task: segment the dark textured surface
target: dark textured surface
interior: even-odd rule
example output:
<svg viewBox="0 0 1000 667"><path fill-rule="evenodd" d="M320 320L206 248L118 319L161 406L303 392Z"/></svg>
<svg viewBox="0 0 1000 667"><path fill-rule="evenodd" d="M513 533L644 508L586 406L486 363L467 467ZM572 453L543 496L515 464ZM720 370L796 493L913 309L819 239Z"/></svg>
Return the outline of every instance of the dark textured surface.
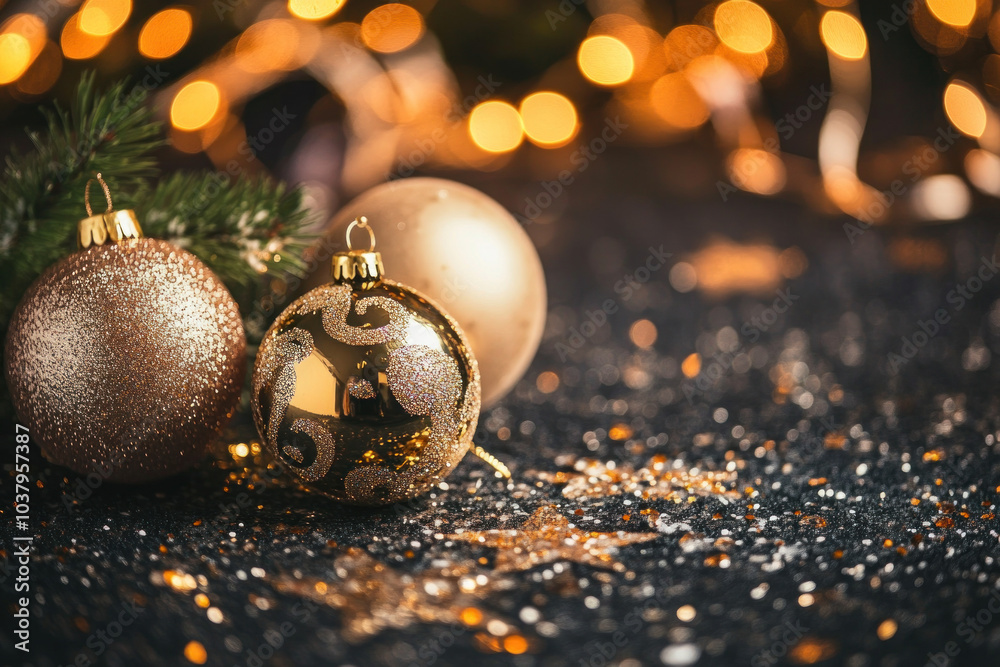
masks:
<svg viewBox="0 0 1000 667"><path fill-rule="evenodd" d="M990 280L958 310L946 296L993 254L994 230L982 221L923 228L917 234L872 229L851 245L837 220L820 219L790 204L746 198L693 204L634 194L610 198L597 169L573 189L561 220L532 230L542 248L551 294L549 331L533 367L512 395L482 416L478 442L509 463L517 482L509 489L488 475L487 467L469 456L441 489L423 500L381 511L349 509L225 458L175 479L136 488L102 484L91 496L71 498L81 479L34 458L32 471L44 484L33 489L32 633L30 661L14 651L9 630L0 635L4 664L61 665L104 645L94 634L118 618L127 600L143 610L99 658L106 665L185 665L184 646L199 641L211 665L248 664L248 655L286 622L283 644L264 665L512 664L530 666L640 664L764 665L774 650L793 664L872 666L923 665L954 641L956 665L995 665L1000 645L1000 603L996 509L1000 478L996 355L1000 338L1000 280ZM798 300L753 342L742 325L775 300L774 294L714 298L672 290L665 266L564 362L555 345L605 300L617 298L614 283L645 261L648 247L663 244L672 264L706 243L711 234L801 248L810 263L804 274L786 283ZM564 561L498 574L496 549L443 537L460 529L515 528L548 503L585 530L660 533L651 541L621 547L615 569ZM669 467L735 471L734 493L644 499L633 495L566 498L561 485L541 480L585 457L639 468L661 454ZM447 572L484 582L440 609L476 607L485 619L479 625L448 624L426 588L407 603L440 622L414 622L377 595L381 583L398 592L400 575L451 577ZM350 547L359 547L388 569L369 568L344 609L306 606L288 582L313 578L342 591L359 555L338 562ZM735 345L753 364L716 357L719 373L688 401L680 364L698 350L708 373L715 339ZM886 357L941 307L950 321L895 375ZM659 333L653 350L641 351L628 339L629 326L639 317L653 321ZM13 483L4 476L2 546L10 564ZM478 185L514 208L532 186ZM374 609L394 627L342 629ZM496 634L526 638L528 652L512 657ZM554 393L539 392L535 379L549 370L562 380ZM13 611L12 573L2 584L5 618ZM254 437L246 414L232 442ZM915 242L927 252L906 254Z"/></svg>

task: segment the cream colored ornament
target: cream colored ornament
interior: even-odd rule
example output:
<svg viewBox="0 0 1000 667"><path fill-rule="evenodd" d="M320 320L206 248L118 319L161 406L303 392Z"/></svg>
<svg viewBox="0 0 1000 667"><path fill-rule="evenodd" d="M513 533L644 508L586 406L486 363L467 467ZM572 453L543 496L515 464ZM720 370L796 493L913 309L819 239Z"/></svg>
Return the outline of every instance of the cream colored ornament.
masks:
<svg viewBox="0 0 1000 667"><path fill-rule="evenodd" d="M330 222L326 238L331 247L338 247L348 225L362 214L380 223L379 248L395 279L430 297L447 310L462 328L479 363L482 380L482 400L485 407L502 398L523 375L539 347L546 316L546 286L540 258L526 232L503 206L478 190L456 182L433 178L412 178L381 184L348 203ZM317 286L326 280L326 271L320 270L307 286Z"/></svg>

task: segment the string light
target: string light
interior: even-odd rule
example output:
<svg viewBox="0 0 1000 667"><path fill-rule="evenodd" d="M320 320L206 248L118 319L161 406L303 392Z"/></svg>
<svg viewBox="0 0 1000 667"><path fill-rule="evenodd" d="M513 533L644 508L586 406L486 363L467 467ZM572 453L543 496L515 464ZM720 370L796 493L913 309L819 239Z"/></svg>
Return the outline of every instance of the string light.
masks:
<svg viewBox="0 0 1000 667"><path fill-rule="evenodd" d="M867 39L863 29L858 19L851 15L840 11L830 11L825 13L821 21L820 30L822 39L827 48L836 55L847 60L857 60L863 58L867 51Z"/></svg>
<svg viewBox="0 0 1000 667"><path fill-rule="evenodd" d="M222 105L222 98L221 93L217 85L209 81L199 80L187 84L175 95L170 111L170 116L172 125L180 130L191 131L201 129L210 123L218 114Z"/></svg>
<svg viewBox="0 0 1000 667"><path fill-rule="evenodd" d="M774 35L771 19L765 10L758 5L747 0L728 0L717 7L714 16L714 25L719 39L730 48L741 53L754 54L763 52L771 45Z"/></svg>
<svg viewBox="0 0 1000 667"><path fill-rule="evenodd" d="M110 41L110 36L102 36L96 37L81 30L79 26L80 14L78 13L71 16L67 21L62 30L60 42L64 56L69 59L82 60L88 59L100 54Z"/></svg>
<svg viewBox="0 0 1000 667"><path fill-rule="evenodd" d="M574 106L570 100L564 96L553 92L543 91L528 96L521 103L519 111L522 120L524 131L530 141L542 147L557 147L565 144L575 136L577 131L577 114Z"/></svg>
<svg viewBox="0 0 1000 667"><path fill-rule="evenodd" d="M502 153L514 150L523 142L524 130L522 120L518 110L508 103L496 100L491 100L477 105L469 115L469 133L475 144L484 150L493 153Z"/></svg>
<svg viewBox="0 0 1000 667"><path fill-rule="evenodd" d="M80 10L79 28L83 32L93 36L110 36L124 25L132 10L131 0L86 0Z"/></svg>
<svg viewBox="0 0 1000 667"><path fill-rule="evenodd" d="M182 49L191 36L193 25L191 15L187 10L179 8L170 8L159 12L150 17L141 29L138 42L139 52L147 58L156 59L164 59L172 56Z"/></svg>
<svg viewBox="0 0 1000 667"><path fill-rule="evenodd" d="M327 19L340 10L344 5L347 0L289 0L288 5L289 12L298 17L304 19L317 21Z"/></svg>
<svg viewBox="0 0 1000 667"><path fill-rule="evenodd" d="M943 23L960 28L968 27L975 17L977 8L976 0L926 0L927 7L933 15Z"/></svg>
<svg viewBox="0 0 1000 667"><path fill-rule="evenodd" d="M944 94L944 109L950 121L959 131L968 136L975 138L981 137L985 131L987 124L987 114L985 106L978 94L964 83L952 82L946 88Z"/></svg>
<svg viewBox="0 0 1000 667"><path fill-rule="evenodd" d="M415 43L423 35L424 29L423 19L419 12L410 6L396 3L378 6L365 16L361 25L361 38L367 47L380 53L394 53L407 48Z"/></svg>
<svg viewBox="0 0 1000 667"><path fill-rule="evenodd" d="M582 74L591 81L600 85L609 86L615 86L623 84L631 79L635 70L635 64L633 56L627 45L615 37L604 35L597 35L586 39L580 45L577 56L578 65Z"/></svg>
<svg viewBox="0 0 1000 667"><path fill-rule="evenodd" d="M41 52L46 43L45 28L40 18L32 14L18 14L5 21L0 31L0 84L10 83L20 78L28 69Z"/></svg>

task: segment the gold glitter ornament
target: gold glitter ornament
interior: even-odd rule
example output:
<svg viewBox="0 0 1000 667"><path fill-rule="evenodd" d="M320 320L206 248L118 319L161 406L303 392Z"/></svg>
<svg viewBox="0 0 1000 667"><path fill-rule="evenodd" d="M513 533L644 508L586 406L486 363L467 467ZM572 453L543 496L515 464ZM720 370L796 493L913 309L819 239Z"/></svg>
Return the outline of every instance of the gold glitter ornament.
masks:
<svg viewBox="0 0 1000 667"><path fill-rule="evenodd" d="M107 213L92 215L88 194L84 195L88 216L78 224L78 250L46 270L27 291L13 314L5 346L5 368L14 408L47 459L82 474L96 473L113 482L139 483L170 475L200 462L208 443L218 435L237 407L245 373L245 337L237 305L219 279L193 255L166 242L143 237L133 210L113 211L107 184L97 175L108 201Z"/></svg>
<svg viewBox="0 0 1000 667"><path fill-rule="evenodd" d="M269 452L310 487L343 502L361 505L382 505L413 498L445 478L469 450L481 456L505 476L510 476L505 467L472 443L480 408L480 378L477 363L457 323L432 302L408 287L383 278L382 258L375 250L375 236L364 217L347 227L348 251L333 256L333 282L310 291L287 308L268 330L259 348L252 381L252 409L257 428ZM353 250L350 235L355 228L368 231L370 246L367 251Z"/></svg>

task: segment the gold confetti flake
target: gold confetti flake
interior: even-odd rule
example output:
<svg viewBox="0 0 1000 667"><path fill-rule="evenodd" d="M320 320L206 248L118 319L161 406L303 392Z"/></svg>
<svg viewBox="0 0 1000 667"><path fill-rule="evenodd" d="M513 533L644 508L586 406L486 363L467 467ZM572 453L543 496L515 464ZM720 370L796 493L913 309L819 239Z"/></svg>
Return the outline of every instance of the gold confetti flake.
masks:
<svg viewBox="0 0 1000 667"><path fill-rule="evenodd" d="M688 501L689 497L719 496L730 499L740 499L740 492L736 489L736 472L718 471L705 471L695 468L676 468L668 465L666 457L656 456L647 465L637 470L627 465L612 466L593 459L581 459L576 463L574 472L535 472L538 478L554 484L566 485L562 493L565 498L604 497L611 495L638 495L645 499L668 499L678 503Z"/></svg>
<svg viewBox="0 0 1000 667"><path fill-rule="evenodd" d="M552 505L537 509L520 528L462 532L444 537L498 549L494 567L495 572L508 572L526 570L542 564L567 560L597 567L624 570L624 566L615 559L618 547L651 541L660 535L653 533L601 532L583 530L571 524L568 518L559 513Z"/></svg>
<svg viewBox="0 0 1000 667"><path fill-rule="evenodd" d="M339 610L342 618L344 639L352 643L360 643L388 629L402 629L416 623L460 624L477 628L501 619L476 606L480 601L461 585L468 573L462 568L428 571L415 574L404 573L377 561L361 548L352 547L334 561L333 568L337 575L337 579L327 580L306 577L280 576L272 582L279 592L297 595ZM483 575L486 585L478 587L481 595L490 590L490 582Z"/></svg>

